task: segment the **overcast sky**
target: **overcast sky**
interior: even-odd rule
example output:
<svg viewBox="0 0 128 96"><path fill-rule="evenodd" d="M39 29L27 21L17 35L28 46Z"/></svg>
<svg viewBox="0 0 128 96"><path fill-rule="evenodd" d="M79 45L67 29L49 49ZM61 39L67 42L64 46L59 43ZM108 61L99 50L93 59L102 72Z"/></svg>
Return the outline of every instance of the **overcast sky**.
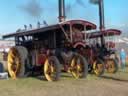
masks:
<svg viewBox="0 0 128 96"><path fill-rule="evenodd" d="M43 20L46 20L48 24L54 24L58 22L58 0L1 0L0 5L0 13L1 11L0 18L0 34L14 32L18 29L24 27L24 24L29 25L30 23L34 26L36 27L37 20L38 21L43 22ZM105 20L106 28L118 28L124 31L127 31L128 25L128 0L104 0L105 14ZM66 13L67 19L83 19L94 23L97 25L99 25L98 8L98 6L89 3L89 0L65 0L66 2Z"/></svg>

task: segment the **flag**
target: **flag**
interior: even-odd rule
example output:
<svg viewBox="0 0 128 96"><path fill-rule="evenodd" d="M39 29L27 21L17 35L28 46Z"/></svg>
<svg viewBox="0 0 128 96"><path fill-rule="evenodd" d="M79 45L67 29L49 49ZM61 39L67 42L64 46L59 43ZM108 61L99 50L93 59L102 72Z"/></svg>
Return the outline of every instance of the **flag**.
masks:
<svg viewBox="0 0 128 96"><path fill-rule="evenodd" d="M90 3L95 4L99 4L100 0L90 0Z"/></svg>

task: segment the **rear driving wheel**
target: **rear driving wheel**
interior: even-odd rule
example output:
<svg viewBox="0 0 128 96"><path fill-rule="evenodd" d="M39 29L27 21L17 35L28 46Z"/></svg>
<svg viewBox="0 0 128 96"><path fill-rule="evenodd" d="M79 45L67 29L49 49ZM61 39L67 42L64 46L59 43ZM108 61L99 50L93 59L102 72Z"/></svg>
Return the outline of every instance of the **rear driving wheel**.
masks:
<svg viewBox="0 0 128 96"><path fill-rule="evenodd" d="M45 76L48 81L55 81L59 79L60 75L60 64L57 58L55 57L57 56L51 56L47 58L44 64L44 72Z"/></svg>
<svg viewBox="0 0 128 96"><path fill-rule="evenodd" d="M20 55L18 51L15 47L12 47L9 52L8 55L8 71L11 77L11 78L16 79L20 71L21 65L21 59Z"/></svg>
<svg viewBox="0 0 128 96"><path fill-rule="evenodd" d="M104 72L104 63L101 59L97 59L93 64L93 70L95 75L97 76L101 76Z"/></svg>
<svg viewBox="0 0 128 96"><path fill-rule="evenodd" d="M88 72L88 64L84 57L79 54L75 54L75 55L72 60L71 63L70 69L69 67L71 73L73 76L74 77L77 79L79 78L83 78L87 76Z"/></svg>
<svg viewBox="0 0 128 96"><path fill-rule="evenodd" d="M118 64L116 60L114 59L108 59L106 62L106 64L107 68L106 68L108 73L116 73L118 70Z"/></svg>
<svg viewBox="0 0 128 96"><path fill-rule="evenodd" d="M7 67L10 76L12 79L16 79L18 77L24 77L25 69L24 64L25 66L25 59L27 58L28 54L28 52L26 48L22 46L17 46L10 48L10 49L8 53L7 62L8 67L7 65L8 69Z"/></svg>

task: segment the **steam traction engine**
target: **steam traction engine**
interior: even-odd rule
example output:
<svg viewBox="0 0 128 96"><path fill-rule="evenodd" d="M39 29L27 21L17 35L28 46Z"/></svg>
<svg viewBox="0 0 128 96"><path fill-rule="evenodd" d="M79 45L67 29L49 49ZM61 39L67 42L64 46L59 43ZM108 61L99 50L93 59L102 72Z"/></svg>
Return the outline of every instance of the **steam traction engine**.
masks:
<svg viewBox="0 0 128 96"><path fill-rule="evenodd" d="M118 67L119 59L116 51L117 51L116 49L115 42L114 42L111 40L107 41L107 37L108 38L112 37L111 38L114 36L119 36L121 33L121 31L116 29L107 29L101 32L102 31L100 31L88 33L87 36L90 41L95 41L97 42L93 42L96 44L92 44L94 45L89 49L93 51L94 55L90 57L91 60L89 61L93 60L91 61L93 62L96 60L93 58L97 58L97 56L100 60L101 62L102 60L103 64L104 67L100 67L102 64L98 63L97 66L97 67L95 70L96 65L95 67L95 63L93 63L91 64L93 64L92 67L93 70L97 75L100 74L98 75L102 74L104 71L105 68L107 72L110 73L116 73L118 71ZM101 39L102 35L103 36L105 41L104 44L100 44L102 43L97 41L101 41ZM103 71L99 73L100 70L101 68L102 70ZM97 60L96 61L97 63Z"/></svg>
<svg viewBox="0 0 128 96"><path fill-rule="evenodd" d="M8 61L7 59L8 65L8 71L10 75L14 80L18 77L23 77L25 74L30 75L37 75L44 74L44 75L48 81L52 81L57 80L59 79L61 70L60 65L64 66L63 67L63 71L66 71L71 73L75 78L79 78L86 77L88 73L88 71L94 73L98 76L102 75L104 72L104 68L105 62L97 55L95 53L92 46L91 45L87 45L86 39L90 39L89 35L89 33L86 33L86 31L94 29L96 29L96 25L90 22L82 20L75 20L65 21L65 5L64 0L58 0L59 6L59 23L54 25L47 26L41 27L36 29L24 30L23 31L5 35L4 34L3 38L7 38L14 37L15 39L16 46L12 47L9 52L8 55ZM99 49L95 52L99 53L105 53ZM102 35L98 35L102 38L104 34L102 34L102 32L97 33ZM102 44L103 42L103 38L101 40ZM93 35L94 34L90 34L92 37Z"/></svg>
<svg viewBox="0 0 128 96"><path fill-rule="evenodd" d="M3 38L15 37L15 40L16 46L12 47L9 52L8 55L8 71L10 75L13 79L16 79L17 77L21 77L27 72L32 70L37 71L41 70L43 75L43 72L45 76L48 81L58 80L59 79L61 68L60 70L60 65L61 63L64 67L64 71L67 71L71 73L75 78L79 78L86 77L86 76L88 72L88 64L85 57L83 57L83 50L86 46L85 37L86 39L86 32L87 30L96 29L96 25L92 23L86 21L80 20L71 20L58 24L31 30L10 34L3 36Z"/></svg>

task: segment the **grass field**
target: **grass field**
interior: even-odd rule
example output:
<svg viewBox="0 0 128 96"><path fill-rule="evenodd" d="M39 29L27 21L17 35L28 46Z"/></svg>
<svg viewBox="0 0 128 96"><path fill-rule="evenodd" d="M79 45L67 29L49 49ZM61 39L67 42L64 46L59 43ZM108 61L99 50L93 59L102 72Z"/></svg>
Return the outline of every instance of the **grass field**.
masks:
<svg viewBox="0 0 128 96"><path fill-rule="evenodd" d="M10 80L12 79L6 80L1 80L0 83L0 96L128 96L128 66L124 72L120 69L118 73L114 74L110 74L106 73L101 77L97 77L89 74L86 79L79 79L77 80L73 78L70 74L62 74L62 79L61 77L60 81L54 82L47 82L46 80L42 80L35 78L24 78L16 80Z"/></svg>

